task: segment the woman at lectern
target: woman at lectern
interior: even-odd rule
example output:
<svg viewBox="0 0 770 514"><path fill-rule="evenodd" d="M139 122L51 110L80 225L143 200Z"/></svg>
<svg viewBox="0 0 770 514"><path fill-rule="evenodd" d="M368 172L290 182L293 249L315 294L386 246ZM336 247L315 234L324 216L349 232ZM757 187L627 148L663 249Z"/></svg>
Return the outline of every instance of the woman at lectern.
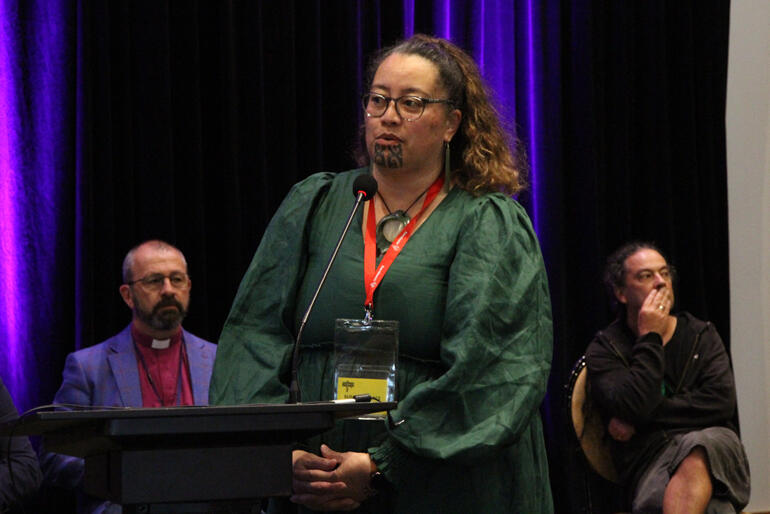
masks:
<svg viewBox="0 0 770 514"><path fill-rule="evenodd" d="M371 63L363 97L365 166L347 173L318 173L295 185L271 222L240 287L221 336L211 384L210 404L285 403L288 397L293 341L353 202L350 189L357 176L371 173L380 188L356 215L303 332L298 373L302 401L331 400L333 393L335 320L341 318L399 321L396 389L398 405L383 422L345 421L293 452L294 493L288 501L271 500L269 512L358 509L362 512L549 512L553 510L539 408L545 393L552 352L552 324L547 279L536 235L523 208L510 196L524 187L525 166L501 126L474 60L448 40L417 35L380 52Z"/></svg>

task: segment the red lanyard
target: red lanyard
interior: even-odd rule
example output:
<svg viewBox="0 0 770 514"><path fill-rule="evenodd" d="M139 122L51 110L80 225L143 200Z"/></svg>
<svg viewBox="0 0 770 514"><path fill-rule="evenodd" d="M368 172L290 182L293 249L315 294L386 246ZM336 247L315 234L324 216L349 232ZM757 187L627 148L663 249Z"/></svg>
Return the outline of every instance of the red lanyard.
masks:
<svg viewBox="0 0 770 514"><path fill-rule="evenodd" d="M374 292L396 258L408 241L418 221L435 198L443 186L444 182L444 177L442 173L428 190L422 207L415 217L411 219L393 241L379 264L376 268L376 228L375 197L369 202L367 224L364 240L364 275L366 294L365 306L367 313L367 317L371 316Z"/></svg>

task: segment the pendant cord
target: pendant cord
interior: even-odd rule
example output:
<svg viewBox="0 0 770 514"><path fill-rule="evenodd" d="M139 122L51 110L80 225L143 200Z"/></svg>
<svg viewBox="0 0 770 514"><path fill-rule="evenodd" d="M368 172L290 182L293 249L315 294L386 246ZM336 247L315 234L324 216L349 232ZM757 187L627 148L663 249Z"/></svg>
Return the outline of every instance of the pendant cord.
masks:
<svg viewBox="0 0 770 514"><path fill-rule="evenodd" d="M408 215L408 211L416 204L418 200L424 196L432 186L432 183L406 208L403 212ZM386 201L378 190L377 194L381 199L385 208L388 210L388 214L392 214L392 212L388 205Z"/></svg>

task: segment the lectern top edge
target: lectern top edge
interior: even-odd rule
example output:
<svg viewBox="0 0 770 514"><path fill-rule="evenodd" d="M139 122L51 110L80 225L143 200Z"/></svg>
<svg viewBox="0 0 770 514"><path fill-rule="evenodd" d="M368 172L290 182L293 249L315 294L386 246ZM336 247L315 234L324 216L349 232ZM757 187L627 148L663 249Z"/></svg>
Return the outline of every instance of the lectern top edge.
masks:
<svg viewBox="0 0 770 514"><path fill-rule="evenodd" d="M160 422L172 422L177 418L205 420L242 420L245 416L257 420L278 415L322 414L337 419L360 416L374 412L392 410L397 406L396 402L351 403L314 402L295 404L265 404L218 406L198 406L147 408L92 408L80 410L57 410L33 412L16 421L0 425L0 435L40 435L66 426L88 424L105 421L126 420L150 420Z"/></svg>

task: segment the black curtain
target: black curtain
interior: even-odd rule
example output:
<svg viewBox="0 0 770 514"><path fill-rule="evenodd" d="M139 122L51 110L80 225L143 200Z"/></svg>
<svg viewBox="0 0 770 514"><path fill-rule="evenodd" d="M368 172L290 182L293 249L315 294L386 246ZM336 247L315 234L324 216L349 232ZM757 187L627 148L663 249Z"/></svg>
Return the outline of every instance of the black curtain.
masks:
<svg viewBox="0 0 770 514"><path fill-rule="evenodd" d="M539 234L546 254L554 313L555 351L547 401L544 406L549 437L549 455L554 493L561 512L580 512L584 480L616 493L593 474L586 475L580 456L575 454L562 394L570 370L595 332L614 318L600 281L605 257L628 239L656 241L678 268L677 307L714 322L729 349L729 307L725 107L729 13L729 2L659 2L572 2L562 10L560 32L561 41L560 84L556 93L561 108L549 117L554 152L549 156L546 229ZM593 494L593 511L602 512L617 506L617 496Z"/></svg>
<svg viewBox="0 0 770 514"><path fill-rule="evenodd" d="M271 217L291 185L313 172L349 170L361 120L358 106L363 56L403 35L403 2L182 2L154 1L80 2L79 29L81 105L78 182L81 257L76 270L79 338L73 347L53 350L62 364L66 352L96 343L119 331L131 319L117 292L122 258L130 246L149 238L162 238L179 246L187 257L193 283L191 312L184 327L202 337L216 341L242 276ZM543 36L540 52L545 96L539 143L539 235L548 268L554 313L555 349L548 396L543 406L555 503L559 512L586 512L585 470L571 440L564 406L564 387L573 363L582 354L593 333L612 319L600 280L605 255L629 239L653 240L666 249L680 273L676 304L715 323L728 345L729 325L725 134L724 128L729 2L608 2L582 1L538 4L535 21ZM433 3L416 1L415 32L433 32ZM472 13L473 2L456 2L459 20ZM470 47L460 36L454 42Z"/></svg>

